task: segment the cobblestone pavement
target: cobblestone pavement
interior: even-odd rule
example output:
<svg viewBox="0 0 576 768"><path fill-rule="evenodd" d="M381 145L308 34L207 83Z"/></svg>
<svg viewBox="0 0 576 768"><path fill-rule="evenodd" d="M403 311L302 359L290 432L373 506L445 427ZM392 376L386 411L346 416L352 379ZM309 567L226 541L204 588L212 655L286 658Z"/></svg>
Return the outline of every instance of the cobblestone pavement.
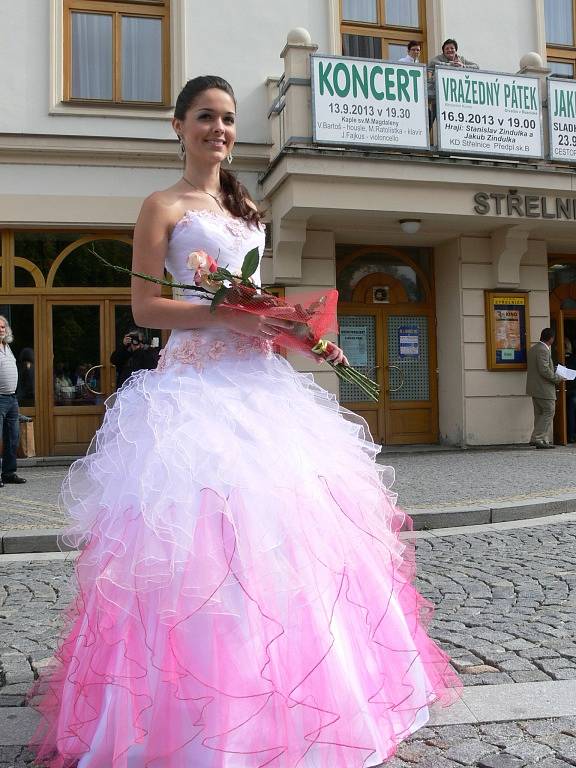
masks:
<svg viewBox="0 0 576 768"><path fill-rule="evenodd" d="M522 682L576 679L576 522L565 521L542 526L448 536L437 535L417 540L420 590L437 605L430 632L452 656L466 686ZM50 658L56 643L64 607L71 601L73 585L71 559L4 562L0 559L0 706L22 706L26 690ZM462 765L483 768L559 768L576 765L576 717L501 723L429 727L418 731L386 766L390 768L454 768ZM0 747L0 768L19 768L30 763L30 755L19 748Z"/></svg>
<svg viewBox="0 0 576 768"><path fill-rule="evenodd" d="M576 445L557 449L552 456L547 452L547 473L541 471L542 452L528 448L497 450L440 451L414 455L381 455L379 462L390 464L397 470L394 488L398 493L401 506L408 510L466 506L498 500L507 501L572 494L576 497ZM28 479L26 486L6 486L0 490L0 531L42 528L57 528L65 525L65 518L57 505L60 486L67 470L63 467L39 466L23 468L20 473Z"/></svg>
<svg viewBox="0 0 576 768"><path fill-rule="evenodd" d="M576 497L576 445L558 447L550 459L547 451L547 466L550 472L543 473L541 451L529 447L503 450L476 450L392 456L380 455L379 462L389 463L396 469L396 479L394 489L398 492L401 505L409 510L430 508L436 506L466 506L490 501L523 499L539 496L555 496L573 493Z"/></svg>
<svg viewBox="0 0 576 768"><path fill-rule="evenodd" d="M474 685L576 679L576 522L550 525L418 540L419 588L436 606L436 614L431 633L451 655L465 686Z"/></svg>
<svg viewBox="0 0 576 768"><path fill-rule="evenodd" d="M463 725L423 728L405 743L401 744L395 757L385 763L386 768L459 768L463 766L476 766L480 768L568 768L576 765L576 718L557 718L548 720L532 720L515 723L497 723L481 725ZM21 768L32 764L32 756L25 747L0 747L0 768Z"/></svg>
<svg viewBox="0 0 576 768"><path fill-rule="evenodd" d="M37 528L58 528L64 525L65 516L58 508L58 498L59 490L67 469L66 467L42 467L23 467L17 471L28 481L25 485L7 485L0 489L0 531L32 529Z"/></svg>

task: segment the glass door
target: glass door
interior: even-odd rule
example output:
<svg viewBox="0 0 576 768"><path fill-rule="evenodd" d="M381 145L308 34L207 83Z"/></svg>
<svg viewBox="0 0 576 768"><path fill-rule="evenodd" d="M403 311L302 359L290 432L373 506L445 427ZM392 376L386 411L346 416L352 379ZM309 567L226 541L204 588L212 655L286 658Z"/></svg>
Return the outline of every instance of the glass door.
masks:
<svg viewBox="0 0 576 768"><path fill-rule="evenodd" d="M434 324L430 315L396 314L392 307L358 307L354 309L342 308L339 315L340 343L351 364L381 384L380 401L374 402L357 387L340 381L340 400L345 407L359 414L367 421L373 438L384 445L430 443L437 442L438 436L437 387Z"/></svg>
<svg viewBox="0 0 576 768"><path fill-rule="evenodd" d="M120 347L126 334L137 327L134 322L129 298L117 299L103 297L97 300L88 299L84 302L57 300L49 302L48 313L50 328L51 348L49 372L50 386L50 452L54 455L78 455L85 452L102 421L106 399L116 390L118 381L117 370L110 360L113 352ZM142 329L147 346L158 347L160 342L160 330Z"/></svg>
<svg viewBox="0 0 576 768"><path fill-rule="evenodd" d="M437 442L437 407L434 339L431 330L431 317L422 315L398 314L386 313L385 319L387 352L385 368L386 393L386 430L388 437L388 444L412 444Z"/></svg>
<svg viewBox="0 0 576 768"><path fill-rule="evenodd" d="M339 317L339 342L351 365L370 378L380 383L381 387L380 399L376 403L356 385L340 380L339 400L346 407L362 416L368 424L373 439L384 444L386 437L386 426L384 408L384 394L381 377L384 350L380 342L381 336L379 329L379 313L375 308L359 309L355 311L343 312Z"/></svg>
<svg viewBox="0 0 576 768"><path fill-rule="evenodd" d="M51 454L56 455L77 455L86 449L100 423L104 410L104 393L102 389L102 373L104 361L103 334L103 301L94 301L78 303L53 301L49 303L49 320L52 351L49 368L49 398L51 417Z"/></svg>

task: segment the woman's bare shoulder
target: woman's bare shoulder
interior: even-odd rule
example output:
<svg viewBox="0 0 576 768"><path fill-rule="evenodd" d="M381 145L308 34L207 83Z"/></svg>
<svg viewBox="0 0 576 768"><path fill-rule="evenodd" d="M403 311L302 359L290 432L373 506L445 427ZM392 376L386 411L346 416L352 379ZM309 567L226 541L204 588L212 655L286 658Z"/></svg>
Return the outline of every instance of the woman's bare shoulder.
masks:
<svg viewBox="0 0 576 768"><path fill-rule="evenodd" d="M176 223L182 216L185 209L181 192L172 187L165 190L156 191L148 196L144 201L141 208L140 217L148 220L152 219L156 224L170 231Z"/></svg>

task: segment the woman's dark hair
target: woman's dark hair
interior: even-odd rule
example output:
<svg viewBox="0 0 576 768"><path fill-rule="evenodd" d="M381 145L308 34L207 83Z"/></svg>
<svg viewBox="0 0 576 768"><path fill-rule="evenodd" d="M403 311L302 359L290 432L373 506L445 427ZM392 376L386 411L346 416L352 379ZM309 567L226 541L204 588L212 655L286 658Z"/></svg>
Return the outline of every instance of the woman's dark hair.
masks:
<svg viewBox="0 0 576 768"><path fill-rule="evenodd" d="M222 168L220 168L220 182L223 194L223 201L226 208L233 216L243 219L250 224L257 225L261 222L261 214L246 202L250 197L248 191L232 172ZM177 98L174 113L175 119L184 120L187 112L197 97L205 91L214 88L222 90L230 96L236 107L236 99L231 85L223 78L211 75L207 75L194 78L188 81L181 91Z"/></svg>
<svg viewBox="0 0 576 768"><path fill-rule="evenodd" d="M448 38L450 39L446 39L442 45L442 52L446 46L450 44L454 46L455 50L458 51L458 44L456 40L454 39Z"/></svg>
<svg viewBox="0 0 576 768"><path fill-rule="evenodd" d="M407 45L407 49L408 51L414 47L420 47L420 49L422 45L420 41L412 40L410 41L409 41Z"/></svg>

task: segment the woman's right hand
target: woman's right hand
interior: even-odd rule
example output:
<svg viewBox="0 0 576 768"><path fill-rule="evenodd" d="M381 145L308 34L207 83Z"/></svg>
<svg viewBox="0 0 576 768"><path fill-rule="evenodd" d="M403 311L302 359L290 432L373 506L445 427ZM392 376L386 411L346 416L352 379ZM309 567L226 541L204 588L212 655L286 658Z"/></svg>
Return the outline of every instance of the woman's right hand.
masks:
<svg viewBox="0 0 576 768"><path fill-rule="evenodd" d="M281 319L276 319L259 315L244 311L221 306L216 309L216 315L219 315L220 325L236 332L249 336L272 340L281 333L294 327L294 323L290 321Z"/></svg>

